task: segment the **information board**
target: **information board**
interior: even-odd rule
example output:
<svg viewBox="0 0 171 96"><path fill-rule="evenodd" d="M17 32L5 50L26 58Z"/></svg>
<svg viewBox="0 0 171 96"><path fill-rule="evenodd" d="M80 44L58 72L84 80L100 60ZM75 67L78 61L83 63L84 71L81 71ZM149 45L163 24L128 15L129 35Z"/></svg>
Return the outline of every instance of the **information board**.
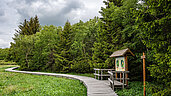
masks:
<svg viewBox="0 0 171 96"><path fill-rule="evenodd" d="M125 58L123 57L116 57L115 61L116 59L115 63L115 67L116 71L125 71Z"/></svg>

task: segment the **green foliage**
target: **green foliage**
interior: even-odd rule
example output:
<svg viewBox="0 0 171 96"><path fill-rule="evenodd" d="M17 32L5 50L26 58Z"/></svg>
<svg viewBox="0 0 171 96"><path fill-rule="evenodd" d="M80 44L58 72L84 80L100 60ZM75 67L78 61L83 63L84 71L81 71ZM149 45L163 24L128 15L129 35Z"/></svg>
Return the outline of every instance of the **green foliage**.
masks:
<svg viewBox="0 0 171 96"><path fill-rule="evenodd" d="M64 27L65 28L60 27L56 27L52 25L48 26L42 26L42 27L39 32L33 35L18 35L18 36L15 40L10 49L14 49L11 52L12 57L16 57L14 59L19 66L20 64L20 70L37 70L41 71L58 72L73 72L84 73L89 72L94 68L90 68L90 65L89 61L91 60L93 43L95 42L96 38L96 33L98 29L98 22L99 18L95 18L85 23L81 22L72 26L71 26L69 22L67 21Z"/></svg>
<svg viewBox="0 0 171 96"><path fill-rule="evenodd" d="M40 32L36 34L36 37L37 41L36 39L34 46L35 44L35 48L33 54L34 52L33 59L33 67L31 68L36 68L33 70L48 70L48 71L50 70L55 71L56 69L56 67L53 67L55 62L54 55L56 44L58 43L57 40L60 37L57 34L58 30L57 27L56 27L52 25L48 26L43 26Z"/></svg>
<svg viewBox="0 0 171 96"><path fill-rule="evenodd" d="M78 71L79 69L81 73L84 72L88 72L92 71L93 67L91 61L92 54L93 50L92 52L93 45L96 40L97 34L97 32L99 28L99 23L100 19L96 17L94 19L90 19L90 20L84 23L85 22L80 21L80 22L73 25L72 30L74 34L74 38L73 42L71 46L71 52L73 59L73 63L71 67L72 70L75 70L75 72L80 72ZM83 67L84 66L83 70L80 70L79 67Z"/></svg>
<svg viewBox="0 0 171 96"><path fill-rule="evenodd" d="M158 84L158 82L155 82L151 83L147 82L146 85L146 89L147 91L148 89L147 94L152 93L153 93L152 96L170 96L171 92L171 91L170 87L167 87L162 84Z"/></svg>
<svg viewBox="0 0 171 96"><path fill-rule="evenodd" d="M128 58L129 66L129 71L131 71L131 72L130 76L133 77L132 80L140 80L141 78L142 77L138 74L142 73L142 70L138 70L136 69L140 69L142 65L140 58L142 52L147 50L146 49L146 48L141 39L142 38L139 38L140 31L138 30L136 30L135 20L133 16L134 16L133 10L136 10L137 6L136 6L137 1L135 0L126 0L122 2L122 6L114 6L116 5L112 2L109 2L109 7L103 8L102 9L101 13L103 17L102 20L103 22L100 23L100 29L98 32L97 42L94 43L94 46L93 51L94 49L93 58L94 64L95 67L104 68L110 68L114 67L114 59L109 59L109 57L114 51L129 47L131 49L136 56L137 57L130 57Z"/></svg>
<svg viewBox="0 0 171 96"><path fill-rule="evenodd" d="M29 70L30 67L31 69L31 64L33 53L34 47L34 43L35 39L34 35L28 35L30 36L24 35L19 35L19 36L15 41L15 47L17 47L15 50L16 58L18 58L18 61L15 62L19 65L20 65L22 70Z"/></svg>
<svg viewBox="0 0 171 96"><path fill-rule="evenodd" d="M4 66L0 65L0 87L0 96L41 96L39 95L44 96L85 96L87 95L86 88L80 81L76 80L69 79L63 78L58 78L50 76L43 76L24 74L18 73L4 72L4 68L5 69L9 67L8 65Z"/></svg>
<svg viewBox="0 0 171 96"><path fill-rule="evenodd" d="M151 76L156 80L158 84L161 84L166 87L159 88L161 89L157 91L156 92L155 90L153 95L163 95L161 96L167 95L170 89L169 89L171 85L171 60L170 62L171 54L171 38L170 28L171 23L170 6L171 5L169 0L147 0L144 5L146 5L141 8L141 10L138 10L136 15L137 17L137 22L136 22L138 27L137 28L141 30L141 34L143 42L146 46L148 49L152 50L151 57L153 61L149 67L148 68L149 72L150 70L150 76ZM155 89L155 87L151 86L151 89Z"/></svg>
<svg viewBox="0 0 171 96"><path fill-rule="evenodd" d="M69 21L68 20L65 24L65 25L62 31L59 31L59 39L60 37L58 45L59 48L56 52L56 57L57 57L55 61L57 62L55 63L61 67L58 68L62 70L58 70L60 71L69 72L70 71L70 67L71 61L72 56L70 52L70 49L72 42L73 35L71 29L72 27Z"/></svg>
<svg viewBox="0 0 171 96"><path fill-rule="evenodd" d="M168 0L156 0L158 1L151 0L145 1L147 2L142 5L137 3L137 0L126 0L122 2L121 6L115 5L117 4L112 1L108 1L106 8L102 8L101 15L103 16L102 21L104 21L100 23L100 29L97 34L98 34L97 40L94 44L94 46L93 50L94 50L92 59L94 63L94 67L105 68L104 66L108 64L115 64L110 60L108 59L112 52L116 51L116 50L128 47L135 53L136 57L129 57L128 59L129 65L129 69L131 72L130 76L132 80L141 80L142 76L138 74L142 74L142 59L141 61L140 57L142 54L142 52L146 52L147 57L146 59L146 63L148 68L147 73L147 79L151 78L148 76L152 76L154 80L156 79L158 83L162 84L167 87L161 90L161 93L164 89L166 91L163 92L167 93L167 91L170 86L171 67L169 66L171 65L170 60L171 56L170 55L170 37L171 35L169 30L170 30L170 4Z"/></svg>
<svg viewBox="0 0 171 96"><path fill-rule="evenodd" d="M88 62L88 60L84 59L86 60L82 60L73 62L73 65L72 63L71 68L72 72L81 73L85 73L90 72L90 66Z"/></svg>
<svg viewBox="0 0 171 96"><path fill-rule="evenodd" d="M29 22L28 20L27 22L26 18L23 23L19 23L21 24L17 27L20 29L16 30L16 32L15 36L17 37L17 35L31 35L37 33L35 32L39 32L39 30L40 26L39 21L37 16L33 17L35 18L31 17Z"/></svg>
<svg viewBox="0 0 171 96"><path fill-rule="evenodd" d="M5 60L8 54L9 50L9 48L5 48L5 49L0 48L0 60Z"/></svg>
<svg viewBox="0 0 171 96"><path fill-rule="evenodd" d="M143 96L143 82L137 81L132 81L134 82L129 82L129 88L127 89L122 89L124 90L118 89L115 91L118 95L119 96ZM152 93L148 90L146 88L146 96L152 96ZM148 88L148 86L145 87Z"/></svg>
<svg viewBox="0 0 171 96"><path fill-rule="evenodd" d="M36 39L35 36L36 32L39 32L40 26L38 19L38 18L36 15L33 19L31 16L30 21L28 21L25 19L23 23L20 23L22 24L18 26L18 31L17 29L15 34L14 35L14 39L13 37L14 43L11 42L10 51L9 50L8 55L6 59L8 60L12 60L14 61L21 66L23 67L19 67L23 70L28 70L30 69L32 65L33 51L35 46L34 45Z"/></svg>

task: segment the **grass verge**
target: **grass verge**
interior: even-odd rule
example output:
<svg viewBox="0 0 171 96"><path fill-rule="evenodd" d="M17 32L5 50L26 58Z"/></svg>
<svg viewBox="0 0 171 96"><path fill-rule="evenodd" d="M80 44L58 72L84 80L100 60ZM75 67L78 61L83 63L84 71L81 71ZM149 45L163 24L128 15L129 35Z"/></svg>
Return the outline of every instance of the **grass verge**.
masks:
<svg viewBox="0 0 171 96"><path fill-rule="evenodd" d="M3 70L9 67L14 67L14 64L13 66L9 65L0 65L0 96L86 96L86 88L80 81L76 80L62 78L58 78L50 76L42 76L26 74L6 72Z"/></svg>
<svg viewBox="0 0 171 96"><path fill-rule="evenodd" d="M16 65L16 63L11 61L0 60L0 65Z"/></svg>
<svg viewBox="0 0 171 96"><path fill-rule="evenodd" d="M79 73L67 73L65 74L74 75L83 76L90 77L94 78L94 74L92 73L81 73L83 74Z"/></svg>

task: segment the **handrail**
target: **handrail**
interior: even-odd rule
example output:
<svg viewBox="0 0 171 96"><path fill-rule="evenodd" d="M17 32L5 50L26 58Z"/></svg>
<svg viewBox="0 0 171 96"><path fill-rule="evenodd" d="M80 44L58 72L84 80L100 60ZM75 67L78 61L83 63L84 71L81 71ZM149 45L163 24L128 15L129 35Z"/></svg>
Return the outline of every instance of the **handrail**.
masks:
<svg viewBox="0 0 171 96"><path fill-rule="evenodd" d="M124 86L128 84L124 84L128 81L126 80L129 80L129 78L127 78L126 74L130 73L128 72L130 71L108 71L109 75L110 73L110 78L108 78L108 79L110 83L110 85L114 91L115 87L115 83L114 85L115 81L114 83L115 80L120 80L120 82L122 86L122 88L126 87ZM118 79L117 74L120 73L120 77ZM126 82L125 83L125 81L126 81Z"/></svg>
<svg viewBox="0 0 171 96"><path fill-rule="evenodd" d="M94 68L94 70L115 70L113 69L102 69Z"/></svg>
<svg viewBox="0 0 171 96"><path fill-rule="evenodd" d="M95 74L94 72L95 79L97 75L98 76L98 80L101 80L99 79L103 80L103 77L109 77L111 75L107 74L104 73L107 73L109 71L114 71L114 69L102 69L94 68Z"/></svg>
<svg viewBox="0 0 171 96"><path fill-rule="evenodd" d="M110 72L117 73L129 73L129 71L112 71Z"/></svg>
<svg viewBox="0 0 171 96"><path fill-rule="evenodd" d="M111 75L112 75L114 74L110 71L107 72Z"/></svg>

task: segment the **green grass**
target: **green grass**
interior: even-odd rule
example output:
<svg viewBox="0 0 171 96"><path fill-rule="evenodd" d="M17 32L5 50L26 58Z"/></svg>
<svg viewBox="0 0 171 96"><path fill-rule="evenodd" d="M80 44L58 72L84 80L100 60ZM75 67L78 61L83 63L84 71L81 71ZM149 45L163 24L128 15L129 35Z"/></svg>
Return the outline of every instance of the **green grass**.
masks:
<svg viewBox="0 0 171 96"><path fill-rule="evenodd" d="M0 65L16 65L16 63L11 61L0 60Z"/></svg>
<svg viewBox="0 0 171 96"><path fill-rule="evenodd" d="M143 96L143 82L139 81L131 81L133 82L129 82L129 89L125 89L121 90L123 89L118 89L115 91L118 95L119 96ZM153 96L151 94L147 94L149 92L146 92L146 95L147 96ZM147 91L149 90L145 90Z"/></svg>
<svg viewBox="0 0 171 96"><path fill-rule="evenodd" d="M81 73L83 74L79 73L65 73L71 75L76 75L83 76L90 77L94 78L94 74L92 73Z"/></svg>
<svg viewBox="0 0 171 96"><path fill-rule="evenodd" d="M76 80L61 78L54 77L50 76L42 76L26 74L6 72L3 70L9 67L14 67L14 64L13 66L7 65L0 65L0 96L86 96L86 88L80 81Z"/></svg>

